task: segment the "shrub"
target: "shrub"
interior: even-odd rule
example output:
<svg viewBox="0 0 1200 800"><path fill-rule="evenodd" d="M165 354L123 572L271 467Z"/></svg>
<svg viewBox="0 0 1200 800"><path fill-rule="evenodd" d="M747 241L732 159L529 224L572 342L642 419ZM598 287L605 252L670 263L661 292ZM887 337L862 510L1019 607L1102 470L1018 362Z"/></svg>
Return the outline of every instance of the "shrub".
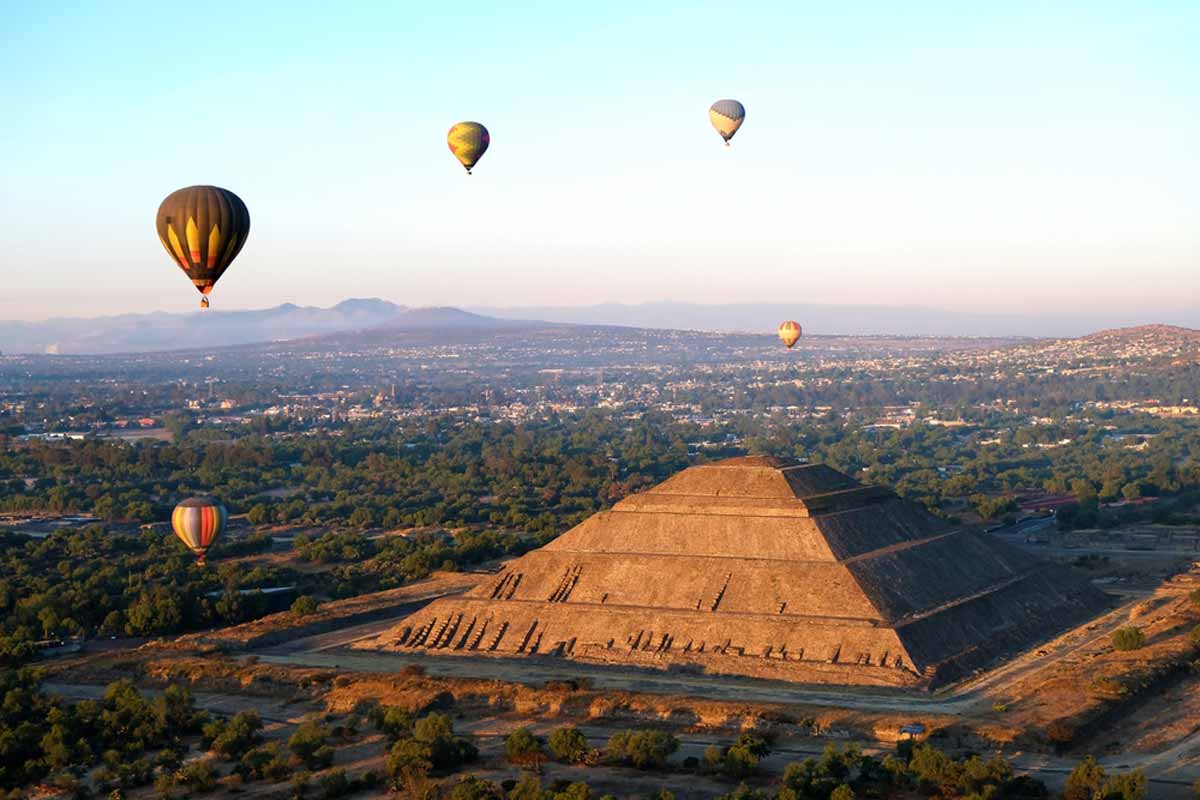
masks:
<svg viewBox="0 0 1200 800"><path fill-rule="evenodd" d="M239 758L261 741L262 720L254 710L248 710L239 713L229 720L215 720L203 727L202 742L209 749L231 760Z"/></svg>
<svg viewBox="0 0 1200 800"><path fill-rule="evenodd" d="M334 800L350 792L351 784L344 769L340 768L329 771L318 780L322 800Z"/></svg>
<svg viewBox="0 0 1200 800"><path fill-rule="evenodd" d="M319 606L318 600L309 595L300 595L292 604L290 608L293 613L299 616L307 616L316 612Z"/></svg>
<svg viewBox="0 0 1200 800"><path fill-rule="evenodd" d="M535 772L539 771L542 763L545 759L545 752L541 743L528 728L522 727L509 734L505 740L505 756L509 762L517 765L531 767Z"/></svg>
<svg viewBox="0 0 1200 800"><path fill-rule="evenodd" d="M588 753L587 737L577 728L570 725L553 730L549 735L548 744L551 751L557 759L566 763L581 763L586 760Z"/></svg>
<svg viewBox="0 0 1200 800"><path fill-rule="evenodd" d="M292 770L288 762L288 757L282 751L278 743L273 743L250 750L244 755L233 771L245 781L265 779L271 782L280 782L289 776Z"/></svg>
<svg viewBox="0 0 1200 800"><path fill-rule="evenodd" d="M1148 795L1148 782L1143 772L1139 769L1131 772L1113 776L1106 781L1101 790L1101 796L1109 800L1145 800Z"/></svg>
<svg viewBox="0 0 1200 800"><path fill-rule="evenodd" d="M376 705L368 714L368 719L375 728L389 737L392 742L410 736L412 732L413 723L411 715L404 709L393 706Z"/></svg>
<svg viewBox="0 0 1200 800"><path fill-rule="evenodd" d="M332 747L327 744L329 734L325 727L315 722L307 722L300 725L287 741L288 748L310 769L317 769L325 767L332 763L334 752Z"/></svg>
<svg viewBox="0 0 1200 800"><path fill-rule="evenodd" d="M1066 781L1063 796L1064 800L1090 800L1097 796L1106 780L1105 770L1099 764L1094 757L1088 756L1075 768Z"/></svg>
<svg viewBox="0 0 1200 800"><path fill-rule="evenodd" d="M413 740L430 747L433 768L441 770L453 769L476 758L479 752L469 740L455 735L450 717L444 714L433 712L418 720L413 727Z"/></svg>
<svg viewBox="0 0 1200 800"><path fill-rule="evenodd" d="M1194 628L1193 628L1190 634L1190 639L1193 644L1200 646L1200 625L1198 625Z"/></svg>
<svg viewBox="0 0 1200 800"><path fill-rule="evenodd" d="M464 776L454 785L449 794L450 800L502 800L504 794L500 786L492 782L480 779L474 776Z"/></svg>
<svg viewBox="0 0 1200 800"><path fill-rule="evenodd" d="M607 745L606 752L609 758L618 763L626 763L641 769L650 767L661 768L665 766L668 757L678 749L679 743L677 738L664 731L653 729L639 729L619 732L611 737Z"/></svg>
<svg viewBox="0 0 1200 800"><path fill-rule="evenodd" d="M1145 643L1145 636L1140 629L1134 626L1127 626L1119 629L1114 632L1112 638L1113 647L1119 651L1132 651L1141 648Z"/></svg>
<svg viewBox="0 0 1200 800"><path fill-rule="evenodd" d="M176 772L175 783L198 793L205 793L213 791L216 787L217 779L217 774L215 769L209 761L202 760L192 762Z"/></svg>
<svg viewBox="0 0 1200 800"><path fill-rule="evenodd" d="M401 740L394 744L389 754L388 765L388 772L394 787L401 788L416 775L426 776L433 768L432 749L427 745L410 738Z"/></svg>
<svg viewBox="0 0 1200 800"><path fill-rule="evenodd" d="M1200 588L1192 590L1189 594L1189 598L1193 607L1197 610L1200 610Z"/></svg>
<svg viewBox="0 0 1200 800"><path fill-rule="evenodd" d="M766 740L751 733L747 732L739 735L735 744L723 750L715 745L707 748L704 753L704 762L707 769L720 772L734 778L745 778L757 772L759 761L771 751Z"/></svg>

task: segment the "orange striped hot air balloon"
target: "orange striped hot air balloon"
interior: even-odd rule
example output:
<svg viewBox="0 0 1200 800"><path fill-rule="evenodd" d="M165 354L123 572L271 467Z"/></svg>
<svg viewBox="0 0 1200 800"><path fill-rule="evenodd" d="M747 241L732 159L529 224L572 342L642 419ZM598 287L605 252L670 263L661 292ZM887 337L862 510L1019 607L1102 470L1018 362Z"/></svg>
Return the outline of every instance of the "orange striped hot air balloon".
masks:
<svg viewBox="0 0 1200 800"><path fill-rule="evenodd" d="M802 333L801 325L794 321L785 321L778 326L778 337L790 350L801 337Z"/></svg>
<svg viewBox="0 0 1200 800"><path fill-rule="evenodd" d="M226 509L219 503L211 498L203 497L194 497L183 501L175 507L172 517L172 525L176 535L196 556L198 565L204 565L207 551L215 543L222 533L227 517Z"/></svg>

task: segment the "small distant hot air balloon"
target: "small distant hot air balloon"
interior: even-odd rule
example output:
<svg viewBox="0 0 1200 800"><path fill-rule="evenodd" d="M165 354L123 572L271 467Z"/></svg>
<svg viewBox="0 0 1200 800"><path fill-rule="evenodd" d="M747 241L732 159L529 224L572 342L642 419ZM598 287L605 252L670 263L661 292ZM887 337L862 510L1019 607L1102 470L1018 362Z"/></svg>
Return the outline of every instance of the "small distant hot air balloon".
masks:
<svg viewBox="0 0 1200 800"><path fill-rule="evenodd" d="M447 135L447 142L450 150L470 175L472 169L487 150L490 144L490 135L486 127L479 123L467 121L458 123L452 126Z"/></svg>
<svg viewBox="0 0 1200 800"><path fill-rule="evenodd" d="M207 295L244 246L251 225L247 207L235 193L219 187L202 185L184 188L171 193L160 205L156 219L156 227L160 240L170 256L185 273L202 295L201 308L208 308L209 302Z"/></svg>
<svg viewBox="0 0 1200 800"><path fill-rule="evenodd" d="M226 509L219 502L207 497L194 497L183 501L175 507L172 517L172 525L176 536L196 555L197 563L203 566L208 549L215 543L222 533L227 517Z"/></svg>
<svg viewBox="0 0 1200 800"><path fill-rule="evenodd" d="M802 333L801 325L794 321L785 321L778 326L778 337L790 350L801 337Z"/></svg>
<svg viewBox="0 0 1200 800"><path fill-rule="evenodd" d="M723 99L713 103L709 110L709 117L712 125L725 141L726 146L729 146L730 140L735 134L743 123L745 115L745 108L739 101L731 99Z"/></svg>

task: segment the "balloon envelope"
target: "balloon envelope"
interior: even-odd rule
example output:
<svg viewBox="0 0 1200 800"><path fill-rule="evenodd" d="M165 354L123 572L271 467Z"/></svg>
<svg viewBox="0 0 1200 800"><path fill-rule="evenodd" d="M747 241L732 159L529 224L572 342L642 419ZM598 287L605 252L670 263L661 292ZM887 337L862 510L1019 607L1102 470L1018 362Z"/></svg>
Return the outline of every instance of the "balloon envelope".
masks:
<svg viewBox="0 0 1200 800"><path fill-rule="evenodd" d="M216 186L191 186L172 192L160 205L156 219L156 228L161 242L170 257L185 273L202 295L207 295L238 254L246 242L250 226L248 209L242 200L231 191ZM201 304L207 307L206 296Z"/></svg>
<svg viewBox="0 0 1200 800"><path fill-rule="evenodd" d="M724 99L713 103L709 110L709 118L711 123L727 144L743 123L745 115L745 108L738 100Z"/></svg>
<svg viewBox="0 0 1200 800"><path fill-rule="evenodd" d="M453 154L469 173L474 166L487 150L490 144L490 135L487 129L480 123L467 121L458 123L452 126L447 135L447 142L450 150Z"/></svg>
<svg viewBox="0 0 1200 800"><path fill-rule="evenodd" d="M211 498L203 497L195 497L183 501L175 507L172 517L172 525L176 536L197 556L197 563L203 564L208 550L220 537L227 519L226 509L219 503Z"/></svg>
<svg viewBox="0 0 1200 800"><path fill-rule="evenodd" d="M785 321L779 325L778 330L779 338L790 350L801 337L802 333L801 326L796 321Z"/></svg>

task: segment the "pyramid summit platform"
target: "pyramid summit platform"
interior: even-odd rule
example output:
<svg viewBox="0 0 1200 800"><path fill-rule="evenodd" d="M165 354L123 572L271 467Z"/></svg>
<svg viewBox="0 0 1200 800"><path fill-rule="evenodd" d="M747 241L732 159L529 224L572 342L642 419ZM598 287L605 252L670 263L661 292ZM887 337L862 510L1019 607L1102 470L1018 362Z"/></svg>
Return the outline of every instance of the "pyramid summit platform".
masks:
<svg viewBox="0 0 1200 800"><path fill-rule="evenodd" d="M707 672L821 683L929 687L1035 645L1098 614L1108 606L1108 598L1073 570L1035 557L974 528L952 525L884 487L866 486L827 466L799 464L769 457L742 457L686 469L644 493L633 495L591 517L542 548L520 558L463 596L440 599L402 621L376 641L378 647L435 654L559 657L591 662L664 667L689 665Z"/></svg>

